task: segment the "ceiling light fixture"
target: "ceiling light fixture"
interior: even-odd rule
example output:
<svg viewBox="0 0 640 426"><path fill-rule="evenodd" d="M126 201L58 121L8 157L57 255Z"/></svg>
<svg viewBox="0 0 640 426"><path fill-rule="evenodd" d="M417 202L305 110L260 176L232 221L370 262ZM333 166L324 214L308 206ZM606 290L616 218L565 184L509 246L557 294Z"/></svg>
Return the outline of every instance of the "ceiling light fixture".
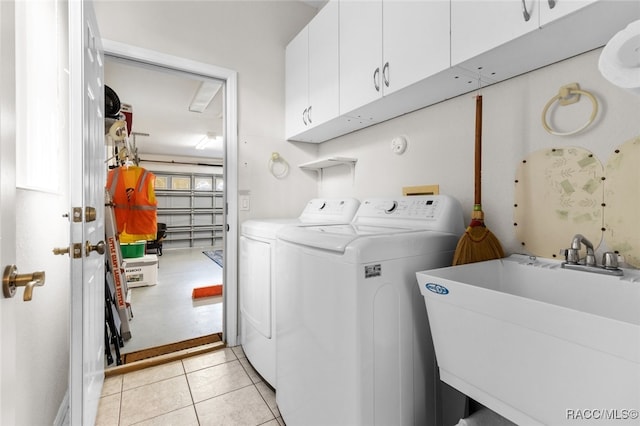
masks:
<svg viewBox="0 0 640 426"><path fill-rule="evenodd" d="M205 149L208 144L213 141L215 137L215 133L211 132L207 132L207 134L195 145L195 149L200 150L201 150Z"/></svg>
<svg viewBox="0 0 640 426"><path fill-rule="evenodd" d="M207 107L213 99L218 92L221 86L220 82L214 81L204 80L206 81L201 81L199 85L189 106L189 111L201 113L204 112Z"/></svg>
<svg viewBox="0 0 640 426"><path fill-rule="evenodd" d="M217 135L213 132L207 132L207 134L195 145L195 149L202 150L206 148L213 142L222 142L222 137L220 136L215 136Z"/></svg>

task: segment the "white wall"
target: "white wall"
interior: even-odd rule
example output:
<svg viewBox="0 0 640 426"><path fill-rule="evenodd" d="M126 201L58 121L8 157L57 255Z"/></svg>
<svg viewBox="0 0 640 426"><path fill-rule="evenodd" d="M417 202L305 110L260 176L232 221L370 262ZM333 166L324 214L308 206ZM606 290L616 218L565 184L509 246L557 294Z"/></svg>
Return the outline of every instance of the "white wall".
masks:
<svg viewBox="0 0 640 426"><path fill-rule="evenodd" d="M238 71L239 174L238 179L239 190L249 190L251 194L251 211L240 213L239 221L252 217L297 216L308 200L316 195L316 176L301 171L294 165L313 160L317 152L317 146L302 144L292 144L284 140L284 58L285 46L316 13L315 9L297 1L103 1L97 0L95 7L102 37L113 40ZM289 178L280 180L269 174L268 163L272 151L276 151L292 165Z"/></svg>
<svg viewBox="0 0 640 426"><path fill-rule="evenodd" d="M401 194L401 186L439 183L441 191L461 199L467 220L473 205L474 93L467 94L375 126L318 145L286 142L284 136L284 50L287 43L314 15L316 11L297 1L131 2L97 1L96 10L103 37L237 70L239 74L239 190L251 192L251 212L240 212L240 221L252 217L296 216L306 201L313 196L353 196L360 198ZM590 149L603 164L614 147L640 134L640 98L609 84L597 71L599 49L483 89L484 108L483 133L483 208L488 226L499 238L509 253L523 251L513 232L513 181L517 164L529 153L545 147L574 145ZM552 136L542 129L540 118L543 107L561 86L575 81L600 99L600 112L594 124L582 133L567 137ZM325 168L323 181L319 183L314 172L302 172L296 165L331 154L358 157L354 181L347 167ZM267 166L271 151L278 151L291 165L290 175L281 181L270 175ZM409 140L408 150L401 156L392 154L389 147L391 138L404 134ZM576 108L577 128L589 113L590 104L585 100Z"/></svg>
<svg viewBox="0 0 640 426"><path fill-rule="evenodd" d="M604 165L614 148L640 134L640 97L613 86L600 75L597 64L601 48L579 56L483 89L483 133L482 202L486 224L499 238L508 253L524 251L515 237L513 222L514 179L517 165L527 154L546 147L579 146L592 151ZM470 93L366 129L323 143L318 151L320 156L342 155L358 158L354 184L347 167L326 168L320 191L320 196L354 196L360 199L376 196L398 196L403 186L439 183L441 193L451 194L461 200L468 224L473 204L473 169L475 118L475 93ZM600 111L594 124L578 135L563 137L550 135L541 126L541 113L547 101L557 94L560 86L577 81L582 88L591 92L599 99ZM583 97L572 116L568 115L559 121L576 121L573 128L569 123L565 130L579 127L588 119L592 103ZM390 149L391 139L404 134L409 140L407 152L400 156L393 154Z"/></svg>

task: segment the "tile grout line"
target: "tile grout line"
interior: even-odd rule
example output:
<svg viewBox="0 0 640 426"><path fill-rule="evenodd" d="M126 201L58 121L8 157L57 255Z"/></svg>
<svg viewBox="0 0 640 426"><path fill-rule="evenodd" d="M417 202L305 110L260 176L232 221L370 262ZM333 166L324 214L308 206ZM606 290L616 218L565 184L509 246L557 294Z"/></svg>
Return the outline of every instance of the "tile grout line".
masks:
<svg viewBox="0 0 640 426"><path fill-rule="evenodd" d="M124 375L122 375L120 381L119 403L118 422L118 426L120 426L122 421L122 413L123 397L124 379Z"/></svg>
<svg viewBox="0 0 640 426"><path fill-rule="evenodd" d="M195 405L195 401L193 395L192 388L191 390L191 385L188 379L185 365L184 364L184 360L180 360L183 369L185 381L187 382L187 384L189 391L192 403L192 406L199 426L201 424L197 409L196 409Z"/></svg>
<svg viewBox="0 0 640 426"><path fill-rule="evenodd" d="M267 407L272 414L274 418L268 421L274 420L278 421L277 420L279 416L275 413L263 394L259 390L256 383L251 379L251 374L241 362L240 364L248 376L256 390ZM245 355L244 357L249 365L255 372L260 379L257 383L264 383L267 387L267 388L271 390L271 388L266 382L252 366L248 360ZM275 397L275 389L274 392ZM235 350L234 353L235 355ZM236 356L237 358L237 353ZM267 423L269 422L264 422Z"/></svg>

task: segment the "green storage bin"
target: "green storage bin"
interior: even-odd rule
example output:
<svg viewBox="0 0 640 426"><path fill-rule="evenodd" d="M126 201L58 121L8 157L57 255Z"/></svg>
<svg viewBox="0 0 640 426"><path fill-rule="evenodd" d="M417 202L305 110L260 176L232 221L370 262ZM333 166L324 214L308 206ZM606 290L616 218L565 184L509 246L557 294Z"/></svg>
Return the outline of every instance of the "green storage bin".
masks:
<svg viewBox="0 0 640 426"><path fill-rule="evenodd" d="M145 253L145 249L146 241L139 241L132 243L120 243L123 258L137 258L144 257Z"/></svg>

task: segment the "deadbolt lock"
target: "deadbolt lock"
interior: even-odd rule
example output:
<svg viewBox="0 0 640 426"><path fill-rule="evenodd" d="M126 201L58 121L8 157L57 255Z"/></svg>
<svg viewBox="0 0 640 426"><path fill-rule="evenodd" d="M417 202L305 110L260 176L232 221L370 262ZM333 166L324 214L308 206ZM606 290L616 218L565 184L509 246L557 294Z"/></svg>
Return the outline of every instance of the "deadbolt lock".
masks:
<svg viewBox="0 0 640 426"><path fill-rule="evenodd" d="M80 243L75 243L68 247L58 248L54 248L53 250L53 254L56 255L60 255L69 254L71 258L77 259L82 257L82 244ZM70 253L70 248L71 246L72 253L70 255Z"/></svg>
<svg viewBox="0 0 640 426"><path fill-rule="evenodd" d="M91 222L96 220L97 214L96 210L94 207L86 206L85 209L85 222Z"/></svg>
<svg viewBox="0 0 640 426"><path fill-rule="evenodd" d="M45 283L45 271L40 271L24 274L18 274L16 265L9 265L5 267L3 278L3 293L6 298L11 298L15 295L17 288L21 286L25 287L23 298L24 301L29 301L32 299L33 289L36 286L43 286Z"/></svg>
<svg viewBox="0 0 640 426"><path fill-rule="evenodd" d="M80 223L84 220L86 222L91 222L96 220L97 216L97 212L95 207L85 206L83 215L83 209L80 207L74 207L72 210L73 222ZM64 214L63 217L68 217L68 214Z"/></svg>

